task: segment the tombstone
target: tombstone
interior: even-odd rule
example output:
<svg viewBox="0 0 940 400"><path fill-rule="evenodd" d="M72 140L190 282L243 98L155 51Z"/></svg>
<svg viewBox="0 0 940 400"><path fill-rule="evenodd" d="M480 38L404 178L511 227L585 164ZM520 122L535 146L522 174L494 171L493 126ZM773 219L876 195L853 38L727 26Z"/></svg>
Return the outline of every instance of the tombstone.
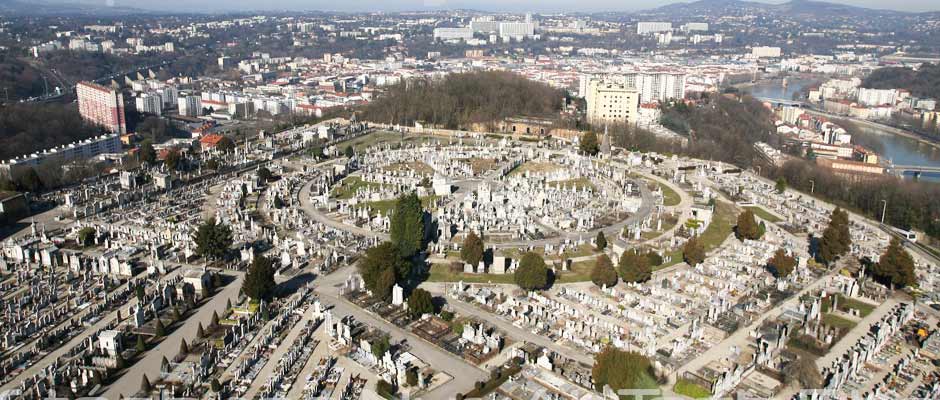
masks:
<svg viewBox="0 0 940 400"><path fill-rule="evenodd" d="M392 304L395 306L400 306L404 303L403 292L403 288L396 283L392 289Z"/></svg>

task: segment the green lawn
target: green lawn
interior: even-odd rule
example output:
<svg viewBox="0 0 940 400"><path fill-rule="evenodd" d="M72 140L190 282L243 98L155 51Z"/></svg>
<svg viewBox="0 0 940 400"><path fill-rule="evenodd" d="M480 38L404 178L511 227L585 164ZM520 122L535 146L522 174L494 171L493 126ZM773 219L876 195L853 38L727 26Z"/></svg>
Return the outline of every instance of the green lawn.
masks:
<svg viewBox="0 0 940 400"><path fill-rule="evenodd" d="M761 218L772 223L777 223L782 221L782 219L770 213L763 208L758 206L749 206L744 208L753 212L756 216Z"/></svg>
<svg viewBox="0 0 940 400"><path fill-rule="evenodd" d="M378 214L380 212L385 216L389 215L390 211L394 209L397 203L397 198L395 199L384 200L369 202L364 202L360 204L363 206L367 206L372 208L372 215ZM432 195L433 196L424 197L420 198L424 209L429 209L430 205L437 197Z"/></svg>
<svg viewBox="0 0 940 400"><path fill-rule="evenodd" d="M663 184L657 182L661 189L663 193L663 205L668 207L673 206L678 206L681 202L681 196L675 191L669 187Z"/></svg>
<svg viewBox="0 0 940 400"><path fill-rule="evenodd" d="M491 283L510 284L514 283L514 278L513 274L506 274L502 275L494 274L469 274L461 272L452 272L449 265L437 264L432 264L427 282L454 282L463 281L467 283Z"/></svg>
<svg viewBox="0 0 940 400"><path fill-rule="evenodd" d="M698 384L686 379L679 379L673 389L675 393L696 399L706 399L711 397L712 393L706 388Z"/></svg>
<svg viewBox="0 0 940 400"><path fill-rule="evenodd" d="M848 313L850 309L857 309L861 318L864 318L873 312L876 306L860 301L846 297L841 294L836 294L838 299L837 303L839 312L840 311ZM832 303L832 296L828 296L822 305L822 312L827 313L830 311Z"/></svg>
<svg viewBox="0 0 940 400"><path fill-rule="evenodd" d="M733 228L736 223L737 214L733 204L722 201L717 201L711 223L701 235L699 239L703 245L707 253L721 245L727 237L733 233ZM672 258L671 262L667 262L660 266L653 269L656 270L668 267L676 264L682 262L682 251L680 246L680 248L668 253Z"/></svg>
<svg viewBox="0 0 940 400"><path fill-rule="evenodd" d="M822 322L826 325L838 328L843 329L849 330L855 327L857 323L835 315L827 313L823 315Z"/></svg>
<svg viewBox="0 0 940 400"><path fill-rule="evenodd" d="M581 177L583 178L579 178L568 180L549 182L547 182L547 185L553 187L572 187L572 184L578 191L586 187L592 190L596 190L596 187L589 179Z"/></svg>
<svg viewBox="0 0 940 400"><path fill-rule="evenodd" d="M352 176L342 180L339 185L335 186L332 191L331 196L336 199L345 200L352 198L359 189L367 187L379 189L383 186L377 183L363 181L360 177Z"/></svg>
<svg viewBox="0 0 940 400"><path fill-rule="evenodd" d="M526 171L530 171L534 174L545 173L557 170L562 168L561 166L553 162L548 162L528 161L514 168L509 174L511 176L523 175Z"/></svg>

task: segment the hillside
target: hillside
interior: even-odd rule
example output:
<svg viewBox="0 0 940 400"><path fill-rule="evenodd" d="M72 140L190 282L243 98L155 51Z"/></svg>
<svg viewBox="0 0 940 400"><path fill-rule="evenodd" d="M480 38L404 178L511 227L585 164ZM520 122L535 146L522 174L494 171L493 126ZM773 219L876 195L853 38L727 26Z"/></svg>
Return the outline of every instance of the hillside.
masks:
<svg viewBox="0 0 940 400"><path fill-rule="evenodd" d="M564 92L509 72L486 71L452 74L440 79L412 79L390 87L377 99L364 108L362 118L369 121L413 125L416 120L451 129L466 128L475 123L489 123L508 117L521 115L537 117L554 116L560 110L565 96Z"/></svg>
<svg viewBox="0 0 940 400"><path fill-rule="evenodd" d="M862 82L861 87L877 89L905 89L911 92L913 96L937 98L940 97L940 64L924 64L919 70L915 71L913 69L904 67L891 67L878 69L874 71Z"/></svg>

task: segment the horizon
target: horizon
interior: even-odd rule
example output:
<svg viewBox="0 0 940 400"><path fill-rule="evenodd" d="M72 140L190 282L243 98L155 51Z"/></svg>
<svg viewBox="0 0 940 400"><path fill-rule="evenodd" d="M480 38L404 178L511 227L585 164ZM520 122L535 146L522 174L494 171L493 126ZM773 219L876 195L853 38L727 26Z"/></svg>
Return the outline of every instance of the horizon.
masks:
<svg viewBox="0 0 940 400"><path fill-rule="evenodd" d="M354 0L343 6L337 7L335 2L320 0L276 0L265 2L266 7L259 8L256 0L208 0L196 3L183 0L167 0L157 3L144 0L44 0L52 4L77 4L110 7L125 7L152 11L214 13L241 12L312 11L335 12L417 12L426 11L471 10L486 12L586 13L615 12L635 12L649 10L672 4L692 3L696 0L644 0L627 4L611 0L588 0L580 2L576 10L571 8L571 2L558 0L372 0ZM918 13L940 11L940 7L935 0L914 0L887 4L878 0L832 0L828 1L802 0L859 7L875 10L883 10ZM783 4L791 1L742 0L767 4Z"/></svg>

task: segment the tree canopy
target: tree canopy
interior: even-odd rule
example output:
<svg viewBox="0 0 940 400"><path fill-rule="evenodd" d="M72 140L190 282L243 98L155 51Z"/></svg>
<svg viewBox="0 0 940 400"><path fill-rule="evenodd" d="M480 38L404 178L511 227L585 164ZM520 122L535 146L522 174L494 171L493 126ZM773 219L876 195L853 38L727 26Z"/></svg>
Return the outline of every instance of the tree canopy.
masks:
<svg viewBox="0 0 940 400"><path fill-rule="evenodd" d="M399 255L394 245L389 242L384 242L367 250L357 266L367 288L377 297L383 299L390 297L392 288L398 280L410 275L410 263Z"/></svg>
<svg viewBox="0 0 940 400"><path fill-rule="evenodd" d="M598 138L596 134L592 131L586 131L580 138L579 145L579 149L581 153L588 155L593 156L598 154L600 150Z"/></svg>
<svg viewBox="0 0 940 400"><path fill-rule="evenodd" d="M412 126L417 120L449 129L465 128L477 123L494 125L498 121L508 117L518 116L547 117L555 115L561 109L565 95L562 91L510 72L494 71L478 71L473 72L449 74L442 78L419 78L409 79L387 88L386 92L370 103L363 111L363 120Z"/></svg>
<svg viewBox="0 0 940 400"><path fill-rule="evenodd" d="M412 318L417 318L424 314L433 314L435 309L432 295L427 291L418 287L411 294L408 299L408 311Z"/></svg>
<svg viewBox="0 0 940 400"><path fill-rule="evenodd" d="M843 255L849 251L851 244L851 238L849 230L849 218L847 212L838 207L831 212L829 223L818 242L818 251L817 258L821 261L827 263L833 262L839 257Z"/></svg>
<svg viewBox="0 0 940 400"><path fill-rule="evenodd" d="M790 275L793 271L797 264L797 260L793 257L787 255L786 251L782 249L778 249L770 259L768 260L767 265L771 273L778 278L784 278Z"/></svg>
<svg viewBox="0 0 940 400"><path fill-rule="evenodd" d="M592 373L593 382L596 391L603 391L604 386L608 385L615 391L622 389L648 389L651 385L655 386L655 378L653 368L649 359L639 353L622 350L609 346L596 355Z"/></svg>
<svg viewBox="0 0 940 400"><path fill-rule="evenodd" d="M735 228L735 233L738 239L742 240L746 239L751 240L756 240L760 238L761 234L760 230L755 218L753 211L746 209L740 213L737 219L737 224Z"/></svg>
<svg viewBox="0 0 940 400"><path fill-rule="evenodd" d="M633 250L627 250L622 254L618 263L618 267L621 278L624 282L631 283L637 283L644 282L650 279L652 272L651 268L649 264L649 259Z"/></svg>
<svg viewBox="0 0 940 400"><path fill-rule="evenodd" d="M416 193L414 191L401 195L397 200L390 222L390 236L391 240L398 252L398 254L407 259L415 255L421 249L424 233L423 208L421 202Z"/></svg>
<svg viewBox="0 0 940 400"><path fill-rule="evenodd" d="M256 256L249 268L242 285L243 292L254 301L266 300L270 300L276 287L274 278L275 274L274 261L267 257L261 256Z"/></svg>
<svg viewBox="0 0 940 400"><path fill-rule="evenodd" d="M472 265L475 267L483 260L484 254L484 244L482 239L474 232L470 231L465 238L460 253L461 259L468 264Z"/></svg>
<svg viewBox="0 0 940 400"><path fill-rule="evenodd" d="M549 271L542 257L538 254L533 252L527 252L522 258L514 274L514 281L519 287L527 291L548 289Z"/></svg>
<svg viewBox="0 0 940 400"><path fill-rule="evenodd" d="M886 285L893 285L898 288L915 285L917 284L913 258L904 248L899 239L895 238L890 242L884 253L879 257L879 261L874 265L871 272L873 277L878 281Z"/></svg>
<svg viewBox="0 0 940 400"><path fill-rule="evenodd" d="M233 238L231 230L228 226L216 222L215 218L210 218L200 225L194 236L194 240L197 246L196 253L210 259L222 259L228 251L233 242Z"/></svg>
<svg viewBox="0 0 940 400"><path fill-rule="evenodd" d="M704 262L706 256L704 247L696 236L691 237L683 247L683 260L691 266L695 266Z"/></svg>
<svg viewBox="0 0 940 400"><path fill-rule="evenodd" d="M603 231L599 231L596 237L595 242L596 248L600 251L604 251L606 248L608 244L606 237Z"/></svg>
<svg viewBox="0 0 940 400"><path fill-rule="evenodd" d="M612 287L616 285L618 281L618 276L616 271L614 270L612 262L606 254L601 254L597 259L594 267L591 272L591 281L599 287Z"/></svg>

